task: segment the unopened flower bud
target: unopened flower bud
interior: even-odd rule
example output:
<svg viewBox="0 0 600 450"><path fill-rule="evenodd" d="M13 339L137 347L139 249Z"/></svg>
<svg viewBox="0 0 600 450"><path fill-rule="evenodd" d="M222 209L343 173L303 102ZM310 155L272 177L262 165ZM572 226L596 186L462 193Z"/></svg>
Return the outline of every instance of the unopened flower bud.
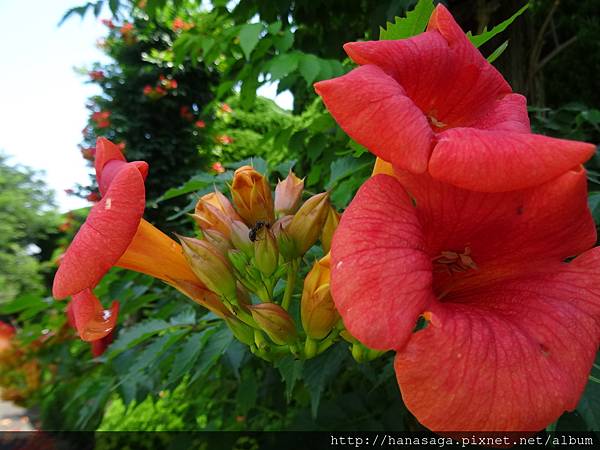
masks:
<svg viewBox="0 0 600 450"><path fill-rule="evenodd" d="M226 255L229 249L231 249L231 242L220 232L216 230L205 230L203 233L205 240L213 245L222 255Z"/></svg>
<svg viewBox="0 0 600 450"><path fill-rule="evenodd" d="M321 233L321 241L323 249L326 253L330 251L333 235L339 223L341 215L330 205L327 217Z"/></svg>
<svg viewBox="0 0 600 450"><path fill-rule="evenodd" d="M208 242L193 238L178 236L181 243L186 258L193 272L206 286L209 289L215 293L226 298L234 298L236 293L236 281L229 264L225 258L216 247Z"/></svg>
<svg viewBox="0 0 600 450"><path fill-rule="evenodd" d="M235 206L240 216L245 220L247 224L252 225L260 221L273 224L274 218L273 203L270 186L266 178L250 166L242 166L235 171L231 187L231 192Z"/></svg>
<svg viewBox="0 0 600 450"><path fill-rule="evenodd" d="M294 242L288 234L286 230L293 218L290 214L282 217L272 225L271 229L278 243L279 252L285 261L288 261L296 257L295 246Z"/></svg>
<svg viewBox="0 0 600 450"><path fill-rule="evenodd" d="M330 289L330 255L328 254L315 263L313 267L305 278L301 301L301 319L303 327L309 337L318 340L325 338L329 333L339 319L339 315L332 299Z"/></svg>
<svg viewBox="0 0 600 450"><path fill-rule="evenodd" d="M225 320L227 324L233 333L236 338L241 342L249 346L254 345L254 330L253 328L234 317L226 317Z"/></svg>
<svg viewBox="0 0 600 450"><path fill-rule="evenodd" d="M272 275L278 267L279 252L277 242L271 230L267 227L263 227L257 232L257 236L254 242L255 264L256 266L263 275L268 276Z"/></svg>
<svg viewBox="0 0 600 450"><path fill-rule="evenodd" d="M231 223L231 233L230 238L235 248L240 250L249 255L253 254L254 248L252 241L251 241L249 236L250 230L242 221L236 220Z"/></svg>
<svg viewBox="0 0 600 450"><path fill-rule="evenodd" d="M293 343L297 338L297 332L293 321L289 314L278 304L268 302L255 305L249 306L250 311L255 322L261 327L274 343L281 345Z"/></svg>
<svg viewBox="0 0 600 450"><path fill-rule="evenodd" d="M279 215L294 214L298 208L301 200L302 193L304 186L304 180L299 178L290 170L288 176L283 180L279 181L275 189L275 198L274 202L275 212Z"/></svg>
<svg viewBox="0 0 600 450"><path fill-rule="evenodd" d="M246 268L250 261L249 256L240 250L232 250L234 249L228 251L227 255L229 260L237 272L243 275L246 271Z"/></svg>
<svg viewBox="0 0 600 450"><path fill-rule="evenodd" d="M325 192L311 197L302 205L289 224L285 229L287 235L291 238L294 243L295 256L298 257L306 253L311 246L316 242L326 221L329 208L329 194Z"/></svg>
<svg viewBox="0 0 600 450"><path fill-rule="evenodd" d="M220 191L216 191L202 196L196 205L195 212L192 216L198 225L203 231L208 230L214 230L218 231L228 238L230 237L230 230L232 221L241 219L227 198Z"/></svg>

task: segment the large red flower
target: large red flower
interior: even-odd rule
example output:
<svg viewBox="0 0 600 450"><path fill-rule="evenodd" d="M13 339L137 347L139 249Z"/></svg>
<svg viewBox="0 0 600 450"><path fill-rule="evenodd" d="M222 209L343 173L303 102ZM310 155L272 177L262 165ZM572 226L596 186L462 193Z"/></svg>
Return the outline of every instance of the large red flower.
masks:
<svg viewBox="0 0 600 450"><path fill-rule="evenodd" d="M548 181L587 160L594 152L593 145L531 134L524 96L514 93L499 72L487 62L471 43L445 7L439 4L432 15L426 32L409 39L394 41L353 42L343 46L347 53L360 67L341 77L316 83L315 88L338 123L350 136L381 158L399 168L418 174L428 171L434 178L468 189L487 192L499 192L530 187Z"/></svg>
<svg viewBox="0 0 600 450"><path fill-rule="evenodd" d="M348 330L366 345L378 349L396 351L395 369L404 401L421 423L434 431L539 430L558 418L566 410L574 409L584 388L600 339L600 249L587 250L596 242L595 228L586 203L586 179L583 169L576 169L538 187L504 193L484 193L464 190L423 175L400 171L394 176L378 174L365 183L343 216L332 243L332 296ZM414 332L418 319L425 320L425 328ZM579 255L567 264L566 259Z"/></svg>
<svg viewBox="0 0 600 450"><path fill-rule="evenodd" d="M144 181L149 168L144 161L127 162L118 147L102 137L97 141L95 165L97 179L102 198L91 210L89 215L65 253L54 279L53 294L58 299L93 289L111 267L116 266L144 273L160 279L173 286L195 301L222 316L227 314L227 310L214 294L207 290L190 269L184 256L181 246L142 218L145 205L145 194Z"/></svg>

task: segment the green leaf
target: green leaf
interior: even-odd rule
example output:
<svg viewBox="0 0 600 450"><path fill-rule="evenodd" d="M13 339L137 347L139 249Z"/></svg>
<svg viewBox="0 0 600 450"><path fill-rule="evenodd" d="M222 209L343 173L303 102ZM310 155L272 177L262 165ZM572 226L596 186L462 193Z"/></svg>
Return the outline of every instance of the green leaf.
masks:
<svg viewBox="0 0 600 450"><path fill-rule="evenodd" d="M276 49L281 53L288 51L292 47L294 40L294 33L289 29L284 30L284 31L273 37L273 42Z"/></svg>
<svg viewBox="0 0 600 450"><path fill-rule="evenodd" d="M467 36L473 45L478 48L498 34L504 31L508 26L512 24L514 20L518 17L529 7L529 3L527 3L512 16L498 25L494 26L491 30L487 30L487 26L482 33L478 35L474 35L469 31L467 34Z"/></svg>
<svg viewBox="0 0 600 450"><path fill-rule="evenodd" d="M248 370L243 373L242 381L237 391L235 404L237 408L236 412L240 415L245 416L252 407L255 406L258 395L258 384L255 373L251 370Z"/></svg>
<svg viewBox="0 0 600 450"><path fill-rule="evenodd" d="M266 65L266 69L271 75L271 80L282 79L291 72L297 69L299 61L299 53L293 52L295 53L288 53L276 56Z"/></svg>
<svg viewBox="0 0 600 450"><path fill-rule="evenodd" d="M419 0L414 9L408 12L405 18L396 17L394 23L387 22L386 29L380 26L380 40L395 40L408 38L416 35L424 31L427 25L434 8L433 0Z"/></svg>
<svg viewBox="0 0 600 450"><path fill-rule="evenodd" d="M274 35L278 33L281 30L282 26L282 22L279 20L276 21L268 25L267 30L269 33Z"/></svg>
<svg viewBox="0 0 600 450"><path fill-rule="evenodd" d="M203 349L192 371L193 375L190 381L190 384L205 374L207 370L214 366L224 353L233 341L233 335L229 329L229 328L221 324L221 328L212 333L206 345Z"/></svg>
<svg viewBox="0 0 600 450"><path fill-rule="evenodd" d="M311 412L314 418L317 414L321 395L326 386L334 377L338 373L343 361L347 357L348 353L344 345L338 345L314 358L307 361L304 366L304 375L303 377L311 396Z"/></svg>
<svg viewBox="0 0 600 450"><path fill-rule="evenodd" d="M308 86L312 84L321 70L320 61L318 57L312 54L302 54L299 60L298 67L299 71L305 80Z"/></svg>
<svg viewBox="0 0 600 450"><path fill-rule="evenodd" d="M240 45L245 56L246 60L250 60L250 56L252 52L258 43L260 38L260 35L263 30L263 25L260 23L253 23L249 24L246 24L242 26L239 33Z"/></svg>
<svg viewBox="0 0 600 450"><path fill-rule="evenodd" d="M600 430L600 383L595 382L590 380L588 383L576 409L581 415L586 422L590 430ZM596 358L596 363L593 367L592 374L596 373L600 378L600 369L597 368L600 363L600 353Z"/></svg>
<svg viewBox="0 0 600 450"><path fill-rule="evenodd" d="M188 193L193 192L211 185L216 181L216 177L212 175L205 173L201 173L196 175L186 182L181 186L176 188L172 188L166 191L160 198L156 200L157 203L177 197Z"/></svg>
<svg viewBox="0 0 600 450"><path fill-rule="evenodd" d="M137 324L127 329L119 335L118 339L111 345L105 354L105 358L109 359L113 358L122 352L144 341L159 332L172 327L172 325L162 320L151 319Z"/></svg>
<svg viewBox="0 0 600 450"><path fill-rule="evenodd" d="M111 13L115 16L116 16L120 5L120 0L109 0L109 6Z"/></svg>
<svg viewBox="0 0 600 450"><path fill-rule="evenodd" d="M372 164L371 158L356 158L352 156L348 156L336 159L331 163L330 170L330 179L326 186L327 190L333 188L338 182L347 177Z"/></svg>
<svg viewBox="0 0 600 450"><path fill-rule="evenodd" d="M286 385L285 393L287 401L291 401L293 390L297 381L301 379L302 373L303 363L301 360L297 360L290 355L289 355L275 362L275 367L278 368L282 378Z"/></svg>
<svg viewBox="0 0 600 450"><path fill-rule="evenodd" d="M487 57L488 63L492 63L505 51L508 46L508 40L506 40L491 54Z"/></svg>
<svg viewBox="0 0 600 450"><path fill-rule="evenodd" d="M186 340L178 349L174 360L172 364L167 383L173 385L179 381L191 368L193 366L200 355L207 341L213 333L211 329L191 334Z"/></svg>
<svg viewBox="0 0 600 450"><path fill-rule="evenodd" d="M590 192L588 199L588 205L589 207L595 222L597 225L600 224L600 192Z"/></svg>

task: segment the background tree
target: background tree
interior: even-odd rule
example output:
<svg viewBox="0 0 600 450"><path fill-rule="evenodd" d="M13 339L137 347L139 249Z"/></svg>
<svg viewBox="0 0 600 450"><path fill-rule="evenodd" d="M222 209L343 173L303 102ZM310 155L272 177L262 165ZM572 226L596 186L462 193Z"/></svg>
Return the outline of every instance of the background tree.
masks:
<svg viewBox="0 0 600 450"><path fill-rule="evenodd" d="M49 257L48 241L51 236L56 235L59 217L54 204L53 194L35 172L27 167L11 165L7 156L0 152L0 268L0 304L9 301L24 293L38 293L44 291L44 268L43 261Z"/></svg>

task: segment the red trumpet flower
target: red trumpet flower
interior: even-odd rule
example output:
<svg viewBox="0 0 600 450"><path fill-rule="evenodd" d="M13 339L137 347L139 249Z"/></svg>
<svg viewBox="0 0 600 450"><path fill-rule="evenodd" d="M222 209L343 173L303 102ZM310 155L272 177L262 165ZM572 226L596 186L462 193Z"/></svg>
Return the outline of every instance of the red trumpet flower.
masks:
<svg viewBox="0 0 600 450"><path fill-rule="evenodd" d="M504 193L483 193L464 190L423 175L400 171L394 177L380 174L365 182L343 216L332 241L332 296L348 330L361 341L375 349L396 351L395 370L405 404L422 424L435 431L538 431L558 418L566 410L573 410L583 392L600 340L600 248L589 250L596 241L595 227L587 206L585 173L580 167L538 187ZM414 332L419 317L425 320L425 328ZM568 263L565 259L582 254Z"/></svg>
<svg viewBox="0 0 600 450"><path fill-rule="evenodd" d="M116 266L144 273L160 279L173 286L195 301L222 316L227 315L227 310L214 294L207 290L190 269L179 244L142 219L145 203L144 181L149 167L144 161L127 162L120 151L118 146L103 138L99 138L96 145L96 176L102 199L91 210L89 215L65 253L54 279L53 295L60 299L93 288L111 267Z"/></svg>
<svg viewBox="0 0 600 450"><path fill-rule="evenodd" d="M401 169L417 174L428 171L433 178L467 189L486 192L502 192L534 186L553 179L591 157L595 149L594 145L531 134L524 96L514 93L498 71L488 63L471 43L445 7L439 4L432 15L426 32L412 38L394 41L353 42L343 46L347 53L360 67L341 77L316 83L315 88L338 123L352 137L382 159Z"/></svg>

